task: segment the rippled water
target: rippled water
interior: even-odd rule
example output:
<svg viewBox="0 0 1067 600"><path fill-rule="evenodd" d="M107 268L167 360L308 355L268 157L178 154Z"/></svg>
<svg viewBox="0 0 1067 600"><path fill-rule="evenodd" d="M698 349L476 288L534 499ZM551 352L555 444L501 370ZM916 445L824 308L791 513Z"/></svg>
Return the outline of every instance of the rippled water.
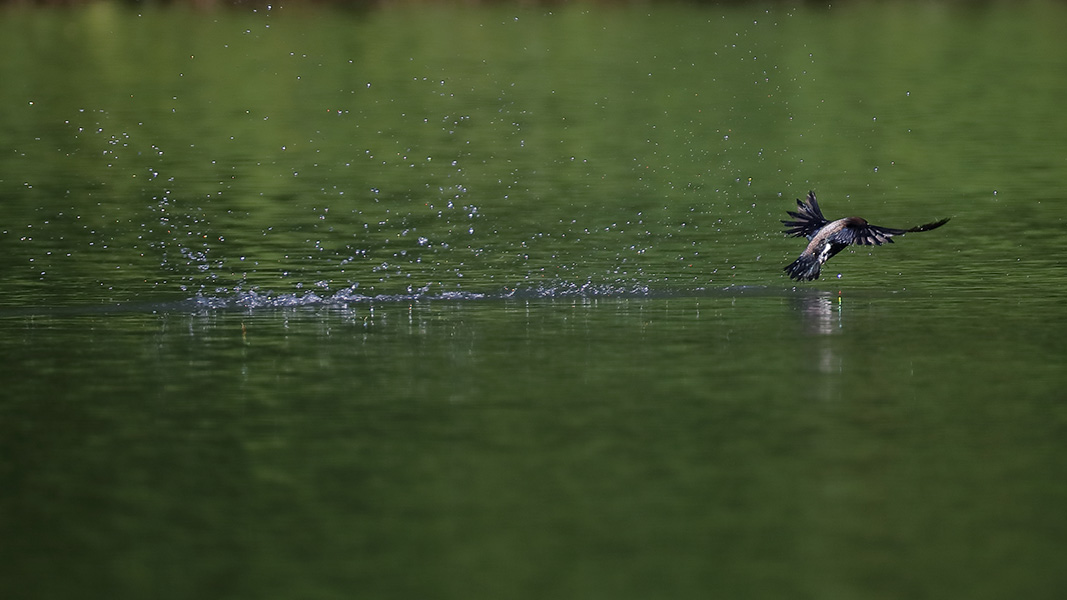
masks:
<svg viewBox="0 0 1067 600"><path fill-rule="evenodd" d="M732 597L1056 597L1064 586L1064 384L1067 272L1062 262L1065 96L1062 7L1055 4L919 5L891 2L827 8L689 6L415 7L346 12L290 7L197 13L168 8L133 12L105 2L81 9L5 9L2 16L0 218L0 592L5 597L705 597L709 592ZM951 216L944 228L834 257L818 282L796 284L781 272L804 245L781 234L781 218L811 188L829 218L858 214L879 225L902 228Z"/></svg>

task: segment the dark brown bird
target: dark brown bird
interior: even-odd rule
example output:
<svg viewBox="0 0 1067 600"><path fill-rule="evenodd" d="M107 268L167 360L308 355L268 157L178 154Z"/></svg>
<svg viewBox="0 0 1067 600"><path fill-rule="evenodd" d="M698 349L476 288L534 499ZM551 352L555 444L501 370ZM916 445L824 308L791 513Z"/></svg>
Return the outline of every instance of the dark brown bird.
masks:
<svg viewBox="0 0 1067 600"><path fill-rule="evenodd" d="M809 243L798 259L784 268L791 278L797 280L813 280L819 278L821 265L849 245L880 245L893 242L892 236L932 230L945 224L949 218L907 229L895 229L871 225L861 217L847 217L830 222L822 215L814 192L809 192L806 202L798 199L798 212L786 211L794 220L781 222L788 227L785 231L788 236L808 238Z"/></svg>

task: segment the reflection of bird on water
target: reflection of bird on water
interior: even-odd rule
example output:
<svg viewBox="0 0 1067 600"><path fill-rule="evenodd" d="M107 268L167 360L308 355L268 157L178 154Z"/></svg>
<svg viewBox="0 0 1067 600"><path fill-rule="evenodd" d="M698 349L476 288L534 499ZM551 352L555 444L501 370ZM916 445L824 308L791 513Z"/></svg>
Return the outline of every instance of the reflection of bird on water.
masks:
<svg viewBox="0 0 1067 600"><path fill-rule="evenodd" d="M785 231L787 235L795 237L805 237L811 241L798 258L784 269L793 280L813 280L819 277L821 265L849 245L880 245L893 242L892 236L913 232L929 231L945 224L949 218L907 229L895 229L871 225L865 219L858 217L847 217L830 222L822 214L813 191L809 192L806 201L797 200L799 212L787 211L795 220L781 222L788 227Z"/></svg>

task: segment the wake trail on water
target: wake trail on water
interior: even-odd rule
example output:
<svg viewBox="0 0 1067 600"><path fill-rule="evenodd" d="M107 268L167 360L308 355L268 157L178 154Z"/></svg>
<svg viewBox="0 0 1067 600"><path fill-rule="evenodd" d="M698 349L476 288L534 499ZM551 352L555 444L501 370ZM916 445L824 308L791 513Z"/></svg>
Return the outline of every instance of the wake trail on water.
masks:
<svg viewBox="0 0 1067 600"><path fill-rule="evenodd" d="M675 292L657 291L642 285L627 286L589 283L557 283L557 284L525 288L507 288L494 292L452 291L435 291L428 287L408 290L400 293L363 293L355 285L335 292L315 291L276 294L269 291L240 291L227 295L198 295L190 300L197 308L207 309L316 307L314 306L344 306L358 304L446 301L451 302L462 302L496 300L533 300L563 298L647 298L675 294Z"/></svg>
<svg viewBox="0 0 1067 600"><path fill-rule="evenodd" d="M435 291L428 287L408 290L401 293L362 293L354 286L330 293L325 291L309 291L301 293L280 293L253 291L240 291L226 295L199 295L189 300L196 309L209 310L282 308L321 307L343 307L353 305L431 302L470 302L504 300L536 301L543 300L588 300L599 299L608 300L678 298L706 296L734 296L748 294L781 293L777 289L760 286L734 285L723 287L681 289L659 289L644 285L629 285L564 282L531 287L505 288L495 292L453 291Z"/></svg>
<svg viewBox="0 0 1067 600"><path fill-rule="evenodd" d="M430 286L393 293L362 292L355 285L335 291L321 290L281 293L258 290L220 290L213 294L201 293L187 299L166 301L139 300L93 305L24 306L0 308L0 317L59 316L153 313L178 313L201 314L206 312L312 308L343 309L348 307L439 302L458 303L505 301L524 301L528 302L562 300L570 301L662 299L704 297L735 297L745 295L780 295L783 290L762 286L733 285L724 287L673 289L654 288L643 284L624 285L620 284L557 282L538 286L506 288L491 292L433 290Z"/></svg>

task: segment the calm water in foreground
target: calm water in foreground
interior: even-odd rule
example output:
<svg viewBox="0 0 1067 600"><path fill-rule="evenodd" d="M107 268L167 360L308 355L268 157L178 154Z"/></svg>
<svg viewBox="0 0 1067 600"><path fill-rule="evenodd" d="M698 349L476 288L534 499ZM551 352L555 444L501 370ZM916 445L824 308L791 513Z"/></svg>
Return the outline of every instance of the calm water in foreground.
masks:
<svg viewBox="0 0 1067 600"><path fill-rule="evenodd" d="M75 10L8 10L0 14L0 151L0 594L5 598L1057 598L1067 586L1067 373L1067 269L1064 265L1067 79L1063 4L989 4L979 9L891 2L826 10L689 6L388 9L359 13L282 9L209 13L127 12L106 4ZM946 228L836 256L818 282L793 285L780 271L804 245L781 236L779 220L808 189L817 190L828 217L856 214L896 228L952 216Z"/></svg>

